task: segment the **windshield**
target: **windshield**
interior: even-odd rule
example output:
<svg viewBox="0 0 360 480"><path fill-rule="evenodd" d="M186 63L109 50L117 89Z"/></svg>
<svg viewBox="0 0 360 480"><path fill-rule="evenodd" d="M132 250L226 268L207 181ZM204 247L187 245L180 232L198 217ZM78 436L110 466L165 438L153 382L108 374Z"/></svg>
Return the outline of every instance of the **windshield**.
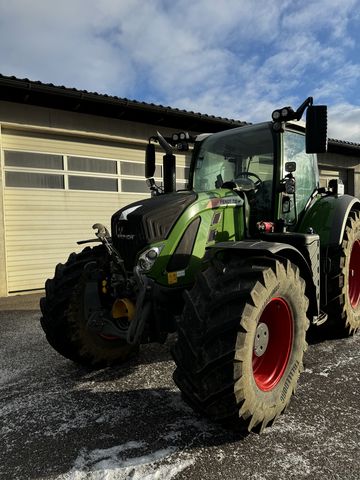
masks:
<svg viewBox="0 0 360 480"><path fill-rule="evenodd" d="M211 135L204 140L195 159L193 179L193 187L195 191L206 191L221 187L224 182L242 182L246 179L250 180L255 186L265 182L272 190L274 157L272 132L268 123L255 126L242 127Z"/></svg>

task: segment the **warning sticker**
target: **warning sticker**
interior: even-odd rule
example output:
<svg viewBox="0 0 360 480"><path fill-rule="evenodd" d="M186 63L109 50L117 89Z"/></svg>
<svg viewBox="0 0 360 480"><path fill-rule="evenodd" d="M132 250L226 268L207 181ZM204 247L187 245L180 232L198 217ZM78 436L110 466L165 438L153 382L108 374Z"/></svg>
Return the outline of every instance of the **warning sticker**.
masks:
<svg viewBox="0 0 360 480"><path fill-rule="evenodd" d="M168 283L169 285L177 283L178 279L177 281L177 272L168 272Z"/></svg>

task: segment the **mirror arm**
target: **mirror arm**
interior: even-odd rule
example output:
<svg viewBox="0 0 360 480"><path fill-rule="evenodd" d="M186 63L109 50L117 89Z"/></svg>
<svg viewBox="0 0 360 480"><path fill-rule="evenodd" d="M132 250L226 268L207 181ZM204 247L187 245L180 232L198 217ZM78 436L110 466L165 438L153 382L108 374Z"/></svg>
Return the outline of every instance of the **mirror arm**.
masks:
<svg viewBox="0 0 360 480"><path fill-rule="evenodd" d="M298 108L295 113L295 118L293 118L299 121L302 117L305 110L308 106L312 106L313 104L313 97L308 97Z"/></svg>

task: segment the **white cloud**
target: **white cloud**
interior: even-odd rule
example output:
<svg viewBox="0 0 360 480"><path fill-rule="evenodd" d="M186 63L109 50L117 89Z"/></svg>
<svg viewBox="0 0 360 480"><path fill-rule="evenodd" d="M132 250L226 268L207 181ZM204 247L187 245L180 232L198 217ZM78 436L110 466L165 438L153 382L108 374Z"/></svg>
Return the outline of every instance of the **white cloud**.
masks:
<svg viewBox="0 0 360 480"><path fill-rule="evenodd" d="M104 91L115 89L117 85L122 89L127 89L133 82L134 76L128 52L117 51L111 43L96 33L98 25L94 22L94 18L99 19L99 12L94 4L89 8L90 2L82 1L68 2L67 0L58 3L38 1L16 0L10 4L1 4L0 9L0 71L4 74L13 75L80 88Z"/></svg>
<svg viewBox="0 0 360 480"><path fill-rule="evenodd" d="M343 139L360 144L360 106L355 106L345 103L330 106L328 114L329 116L329 131L328 133L330 138Z"/></svg>

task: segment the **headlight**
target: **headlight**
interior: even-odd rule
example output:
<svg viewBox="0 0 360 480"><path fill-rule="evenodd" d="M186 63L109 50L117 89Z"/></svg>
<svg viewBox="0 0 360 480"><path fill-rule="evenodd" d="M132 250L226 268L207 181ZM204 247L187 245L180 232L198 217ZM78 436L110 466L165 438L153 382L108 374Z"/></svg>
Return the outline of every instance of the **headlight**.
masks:
<svg viewBox="0 0 360 480"><path fill-rule="evenodd" d="M275 121L279 120L281 116L281 114L279 110L275 110L272 114L272 119Z"/></svg>
<svg viewBox="0 0 360 480"><path fill-rule="evenodd" d="M147 272L151 269L159 255L164 245L160 245L162 246L153 247L147 250L141 254L138 260L138 268L143 272Z"/></svg>

